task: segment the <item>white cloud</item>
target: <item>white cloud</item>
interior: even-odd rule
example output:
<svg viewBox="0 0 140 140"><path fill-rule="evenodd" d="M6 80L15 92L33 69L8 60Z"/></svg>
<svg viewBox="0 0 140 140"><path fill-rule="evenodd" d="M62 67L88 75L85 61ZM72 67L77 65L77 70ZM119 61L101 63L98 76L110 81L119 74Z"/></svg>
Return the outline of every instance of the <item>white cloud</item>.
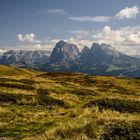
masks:
<svg viewBox="0 0 140 140"><path fill-rule="evenodd" d="M0 55L1 55L7 51L7 50L0 49Z"/></svg>
<svg viewBox="0 0 140 140"><path fill-rule="evenodd" d="M83 22L106 22L110 21L111 17L107 16L94 16L96 17L92 16L84 16L80 17L68 17L72 20Z"/></svg>
<svg viewBox="0 0 140 140"><path fill-rule="evenodd" d="M74 35L81 35L85 36L89 34L89 31L85 30L72 30L67 32Z"/></svg>
<svg viewBox="0 0 140 140"><path fill-rule="evenodd" d="M133 7L128 8L130 7L126 7L126 8L121 10L120 12L116 14L116 17L121 20L125 19L136 18L137 14L139 14L139 8L137 6L133 6Z"/></svg>
<svg viewBox="0 0 140 140"><path fill-rule="evenodd" d="M71 37L65 40L66 41L73 44L77 45L77 46L81 51L82 49L85 45L89 47L92 45L93 41L91 40L85 39L81 39L81 40L74 37Z"/></svg>
<svg viewBox="0 0 140 140"><path fill-rule="evenodd" d="M96 35L95 32L93 36L93 41L99 43L106 43L116 47L116 49L117 49L125 53L130 54L134 53L136 54L140 54L140 26L135 27L131 27L121 28L117 30L112 30L110 26L105 26L103 29L97 32L96 31Z"/></svg>
<svg viewBox="0 0 140 140"><path fill-rule="evenodd" d="M63 15L67 15L68 13L62 9L48 9L48 11L47 9L45 13L52 14Z"/></svg>
<svg viewBox="0 0 140 140"><path fill-rule="evenodd" d="M19 41L24 42L37 43L41 43L41 41L40 40L36 40L35 38L35 34L33 33L29 33L31 34L21 35L23 34L18 34L17 37Z"/></svg>
<svg viewBox="0 0 140 140"><path fill-rule="evenodd" d="M140 26L132 27L127 27L116 29L112 29L110 26L106 26L100 30L91 31L83 30L76 30L68 31L71 35L71 37L63 39L64 40L70 43L76 44L79 48L80 50L86 45L90 47L92 47L91 46L93 42L100 43L104 43L112 45L114 47L120 51L125 53L127 54L136 55L140 55ZM24 35L20 34L17 36L19 40L19 41L24 42L26 41L28 43L24 43L14 48L23 49L32 49L43 50L47 50L51 51L55 46L58 41L61 40L60 38L49 38L49 36L46 40L42 40L42 42L40 43L32 43L36 41L35 39L35 35L31 33L32 34L28 34ZM5 47L4 47L4 48L8 49ZM1 53L1 49L0 51Z"/></svg>
<svg viewBox="0 0 140 140"><path fill-rule="evenodd" d="M42 50L51 51L52 50L54 46L47 44L20 44L18 45L14 46L16 45L12 46L3 46L5 49L10 50Z"/></svg>

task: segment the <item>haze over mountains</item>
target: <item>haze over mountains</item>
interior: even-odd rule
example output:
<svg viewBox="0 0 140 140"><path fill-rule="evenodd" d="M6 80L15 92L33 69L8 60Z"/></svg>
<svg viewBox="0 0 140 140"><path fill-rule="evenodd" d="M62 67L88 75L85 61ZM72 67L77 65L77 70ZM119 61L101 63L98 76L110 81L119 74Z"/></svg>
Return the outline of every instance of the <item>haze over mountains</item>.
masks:
<svg viewBox="0 0 140 140"><path fill-rule="evenodd" d="M62 40L57 43L52 52L44 51L28 51L18 50L20 51L11 50L1 54L0 60L0 64L17 66L18 67L23 67L36 69L46 71L62 71L77 72L81 72L98 75L112 75L117 76L127 72L127 71L132 70L130 71L136 74L133 74L129 72L128 76L133 77L140 77L140 73L138 68L140 68L140 58L138 58L126 55L120 52L111 46L106 44L102 44L92 43L94 44L90 48L86 46L85 46L81 52L79 50L77 46L73 44L69 44L69 43ZM133 72L136 68L137 73Z"/></svg>

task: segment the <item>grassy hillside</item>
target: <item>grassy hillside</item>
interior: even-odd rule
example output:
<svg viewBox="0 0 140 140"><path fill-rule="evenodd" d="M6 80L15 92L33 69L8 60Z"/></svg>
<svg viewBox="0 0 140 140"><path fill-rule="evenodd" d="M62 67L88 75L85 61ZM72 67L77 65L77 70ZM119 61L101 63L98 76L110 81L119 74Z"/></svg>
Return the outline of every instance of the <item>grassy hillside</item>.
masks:
<svg viewBox="0 0 140 140"><path fill-rule="evenodd" d="M91 76L78 73L45 73L5 66L0 66L0 139L9 140L62 140L60 139L69 140L130 140L140 140L140 79L132 79L98 76Z"/></svg>
<svg viewBox="0 0 140 140"><path fill-rule="evenodd" d="M31 76L32 74L32 76L38 73L42 73L34 70L28 69L26 69L22 68L22 69L10 66L2 65L0 65L0 76L13 76L13 77L22 75L25 76Z"/></svg>

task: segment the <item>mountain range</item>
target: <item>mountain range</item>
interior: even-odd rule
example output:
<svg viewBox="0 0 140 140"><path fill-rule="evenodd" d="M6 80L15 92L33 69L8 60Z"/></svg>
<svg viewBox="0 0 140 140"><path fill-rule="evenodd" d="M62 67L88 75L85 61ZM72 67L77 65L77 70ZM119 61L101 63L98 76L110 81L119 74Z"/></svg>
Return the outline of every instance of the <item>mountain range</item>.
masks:
<svg viewBox="0 0 140 140"><path fill-rule="evenodd" d="M33 51L19 50L11 50L9 51L8 51L4 53L0 56L0 64L9 65L20 67L30 68L37 69L42 65L49 62L50 58L50 52L46 51L40 51L42 50L37 51Z"/></svg>
<svg viewBox="0 0 140 140"><path fill-rule="evenodd" d="M92 74L97 75L106 75L136 77L140 77L140 58L132 56L129 56L120 52L113 47L109 45L105 44L101 44L93 43L91 47L92 48L90 48L86 46L85 45L81 52L75 44L71 44L62 40L60 40L56 45L53 50L52 52L46 51L35 51L17 50L19 51L11 50L6 52L0 55L0 64L17 66L18 67L22 67L29 68L46 71L59 71L76 72L80 72Z"/></svg>

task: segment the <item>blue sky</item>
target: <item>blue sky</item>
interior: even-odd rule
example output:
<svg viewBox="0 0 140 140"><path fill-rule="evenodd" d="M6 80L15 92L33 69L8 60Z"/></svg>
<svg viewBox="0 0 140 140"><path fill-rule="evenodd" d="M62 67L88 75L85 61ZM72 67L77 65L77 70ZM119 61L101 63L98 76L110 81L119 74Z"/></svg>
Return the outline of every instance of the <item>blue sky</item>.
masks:
<svg viewBox="0 0 140 140"><path fill-rule="evenodd" d="M47 50L52 49L57 41L61 39L68 41L68 42L77 44L78 47L81 48L85 45L88 45L90 47L93 42L104 43L110 44L117 49L128 54L140 54L140 16L139 12L140 2L139 0L0 0L0 51L4 50L15 49L43 49Z"/></svg>

